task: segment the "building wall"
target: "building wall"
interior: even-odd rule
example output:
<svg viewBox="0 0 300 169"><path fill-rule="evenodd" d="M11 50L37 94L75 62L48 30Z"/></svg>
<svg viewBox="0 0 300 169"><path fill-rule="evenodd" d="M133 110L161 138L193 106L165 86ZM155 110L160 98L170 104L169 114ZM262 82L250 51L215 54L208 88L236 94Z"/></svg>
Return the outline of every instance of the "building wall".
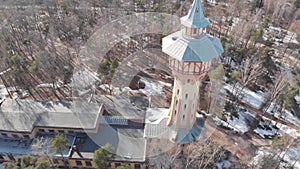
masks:
<svg viewBox="0 0 300 169"><path fill-rule="evenodd" d="M66 134L79 133L86 132L86 130L80 129L75 129L53 128L41 127L37 127L31 132L16 132L18 131L12 132L5 132L7 131L0 132L0 138L14 138L18 139L20 138L31 139L35 138L37 133L57 134L59 133ZM94 130L89 130L89 132L95 132L96 130L96 129Z"/></svg>
<svg viewBox="0 0 300 169"><path fill-rule="evenodd" d="M131 169L146 169L146 165L142 163L133 163L135 162L129 163L115 162L114 161L111 165L111 169L115 169L119 166L124 165L122 164L126 165L124 164L130 164Z"/></svg>
<svg viewBox="0 0 300 169"><path fill-rule="evenodd" d="M90 169L95 168L95 166L92 160L93 159L74 158L69 158L71 159L65 158L66 162L66 163L69 167L73 169L77 168L81 168ZM146 169L146 165L144 163L136 162L129 163L119 162L112 162L111 165L111 169L115 169L119 166L125 164L130 164L131 168L132 169ZM21 155L15 156L11 154L0 154L0 162L12 161L16 161L16 162L21 160ZM51 158L51 163L56 166L59 167L63 167L64 165L62 158L58 157L54 157L56 158Z"/></svg>
<svg viewBox="0 0 300 169"><path fill-rule="evenodd" d="M185 75L183 75L179 73L174 73L175 77L174 86L173 90L172 101L170 109L170 118L169 123L174 125L176 129L182 128L186 128L187 130L191 129L191 128L195 122L196 118L196 113L199 102L199 90L201 82L203 76Z"/></svg>
<svg viewBox="0 0 300 169"><path fill-rule="evenodd" d="M17 138L15 139L22 138L28 139L30 138L34 138L35 133L23 132L16 132L18 131L14 132L10 132L2 131L4 132L0 132L0 138Z"/></svg>

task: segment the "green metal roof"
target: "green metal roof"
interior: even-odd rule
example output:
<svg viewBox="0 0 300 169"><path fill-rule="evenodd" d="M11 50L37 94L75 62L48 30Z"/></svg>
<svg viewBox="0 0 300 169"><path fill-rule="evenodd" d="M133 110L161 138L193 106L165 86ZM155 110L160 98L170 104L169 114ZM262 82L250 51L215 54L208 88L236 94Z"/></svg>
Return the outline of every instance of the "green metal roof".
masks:
<svg viewBox="0 0 300 169"><path fill-rule="evenodd" d="M163 39L162 48L163 52L167 54L173 58L182 62L208 62L215 58L219 57L224 51L224 50L221 43L219 39L211 36L205 33L202 34L198 37L194 37L196 38L186 36L180 31L177 32L172 34L164 38Z"/></svg>

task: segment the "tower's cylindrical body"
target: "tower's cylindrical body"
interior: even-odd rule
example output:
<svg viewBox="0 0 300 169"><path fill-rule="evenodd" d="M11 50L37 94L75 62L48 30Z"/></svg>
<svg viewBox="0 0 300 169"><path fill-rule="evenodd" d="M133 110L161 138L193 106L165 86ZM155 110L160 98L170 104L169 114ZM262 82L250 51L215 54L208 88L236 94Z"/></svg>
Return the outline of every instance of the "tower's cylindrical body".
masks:
<svg viewBox="0 0 300 169"><path fill-rule="evenodd" d="M182 30L174 33L164 38L162 47L164 52L170 56L169 65L175 78L173 89L173 92L169 115L168 125L174 127L176 134L172 139L177 142L183 144L188 144L201 134L197 129L197 122L196 114L199 103L199 91L202 80L210 68L211 64L211 61L221 55L224 51L221 43L219 39L206 34L205 29L210 23L208 19L204 17L201 0L194 0L192 7L187 16L181 18Z"/></svg>
<svg viewBox="0 0 300 169"><path fill-rule="evenodd" d="M170 109L168 125L174 124L174 128L184 128L189 131L192 127L195 122L196 118L196 113L199 103L199 90L202 80L206 73L210 69L211 62L181 62L175 59L170 59L169 64L175 79L174 82L172 99Z"/></svg>

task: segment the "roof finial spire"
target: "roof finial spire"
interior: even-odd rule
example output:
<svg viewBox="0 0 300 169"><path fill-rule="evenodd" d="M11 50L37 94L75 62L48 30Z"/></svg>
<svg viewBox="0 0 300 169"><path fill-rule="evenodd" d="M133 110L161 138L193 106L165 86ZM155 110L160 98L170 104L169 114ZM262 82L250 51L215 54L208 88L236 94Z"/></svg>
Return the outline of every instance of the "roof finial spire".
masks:
<svg viewBox="0 0 300 169"><path fill-rule="evenodd" d="M193 28L203 28L209 25L210 24L209 19L204 16L204 12L203 7L201 1L202 0L194 0L194 1L190 10L187 16L182 17L181 19L181 23L185 26Z"/></svg>

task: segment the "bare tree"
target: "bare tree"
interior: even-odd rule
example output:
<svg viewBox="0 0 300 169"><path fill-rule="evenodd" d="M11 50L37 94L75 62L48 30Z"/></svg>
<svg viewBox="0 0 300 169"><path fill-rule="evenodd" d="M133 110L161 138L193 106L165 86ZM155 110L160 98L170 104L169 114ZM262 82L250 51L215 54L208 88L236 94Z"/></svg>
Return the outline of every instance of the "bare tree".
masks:
<svg viewBox="0 0 300 169"><path fill-rule="evenodd" d="M38 155L38 156L47 158L52 164L52 161L50 157L48 149L49 145L49 144L51 141L51 139L49 138L43 137L39 137L35 139L34 140L32 144L31 149L34 155Z"/></svg>
<svg viewBox="0 0 300 169"><path fill-rule="evenodd" d="M235 95L238 100L241 99L242 95L242 92L245 87L251 83L253 83L264 74L264 70L263 63L257 59L256 54L254 54L252 55L247 57L243 66L240 70L241 79L240 80L241 86L240 88L236 88Z"/></svg>
<svg viewBox="0 0 300 169"><path fill-rule="evenodd" d="M270 106L272 102L273 102L277 99L286 91L288 86L289 86L289 81L291 80L290 76L288 72L282 72L278 75L277 76L273 86L272 87L270 94L270 95L266 101L263 107L264 112L266 112Z"/></svg>
<svg viewBox="0 0 300 169"><path fill-rule="evenodd" d="M208 139L204 141L202 140L198 140L196 141L188 147L186 160L186 164L185 168L188 169L208 168L214 168L215 164L225 158L225 151L222 146L216 143L209 138Z"/></svg>
<svg viewBox="0 0 300 169"><path fill-rule="evenodd" d="M162 153L156 156L149 158L149 162L151 165L155 165L156 168L159 169L159 168L164 169L169 169L174 168L174 167L176 163L180 157L182 153L182 147L179 145L178 145L174 147L173 148L166 152L162 152Z"/></svg>
<svg viewBox="0 0 300 169"><path fill-rule="evenodd" d="M274 155L278 161L275 168L277 168L279 167L281 162L285 157L289 151L292 147L299 144L294 137L291 136L287 134L285 134L281 137L278 137L273 140L272 144L272 148L277 149L279 149L279 153L274 154Z"/></svg>

